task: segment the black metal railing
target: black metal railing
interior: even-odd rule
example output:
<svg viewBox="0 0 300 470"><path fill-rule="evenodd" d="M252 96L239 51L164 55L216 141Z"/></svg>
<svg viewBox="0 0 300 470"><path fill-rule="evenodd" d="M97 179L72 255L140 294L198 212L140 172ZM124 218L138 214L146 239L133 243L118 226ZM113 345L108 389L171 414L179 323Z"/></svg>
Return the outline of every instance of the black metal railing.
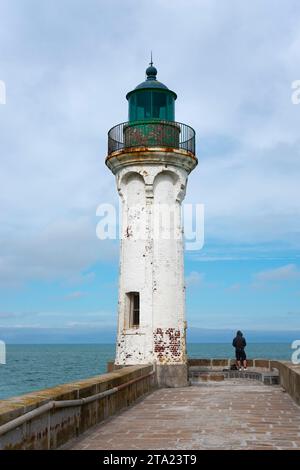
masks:
<svg viewBox="0 0 300 470"><path fill-rule="evenodd" d="M108 154L122 149L138 147L166 147L182 149L190 152L195 155L195 130L188 125L173 121L150 120L146 121L125 122L117 125L110 129L108 133Z"/></svg>

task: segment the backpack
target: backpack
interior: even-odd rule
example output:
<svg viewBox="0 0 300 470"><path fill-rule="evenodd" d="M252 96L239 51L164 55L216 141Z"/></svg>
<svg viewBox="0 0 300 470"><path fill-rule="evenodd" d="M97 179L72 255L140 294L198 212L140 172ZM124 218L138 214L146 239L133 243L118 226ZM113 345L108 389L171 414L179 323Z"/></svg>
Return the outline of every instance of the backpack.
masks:
<svg viewBox="0 0 300 470"><path fill-rule="evenodd" d="M243 349L244 345L244 340L242 336L237 336L236 339L236 343L235 347L238 349Z"/></svg>

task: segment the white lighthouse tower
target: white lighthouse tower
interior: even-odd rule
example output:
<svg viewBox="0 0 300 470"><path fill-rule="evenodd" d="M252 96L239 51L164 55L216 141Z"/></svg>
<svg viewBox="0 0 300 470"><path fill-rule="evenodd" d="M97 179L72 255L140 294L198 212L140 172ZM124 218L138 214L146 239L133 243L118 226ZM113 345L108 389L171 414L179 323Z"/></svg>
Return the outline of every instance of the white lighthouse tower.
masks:
<svg viewBox="0 0 300 470"><path fill-rule="evenodd" d="M183 253L183 231L181 213L181 204L185 196L188 174L198 165L195 153L195 132L191 127L175 121L175 102L177 95L156 79L157 71L152 62L146 71L146 80L126 95L129 105L129 120L112 128L108 135L108 153L106 164L116 177L117 188L122 202L122 234L120 256L120 268L118 314L118 329L115 365L147 364L152 363L156 366L159 385L168 386L183 386L187 384L185 297Z"/></svg>

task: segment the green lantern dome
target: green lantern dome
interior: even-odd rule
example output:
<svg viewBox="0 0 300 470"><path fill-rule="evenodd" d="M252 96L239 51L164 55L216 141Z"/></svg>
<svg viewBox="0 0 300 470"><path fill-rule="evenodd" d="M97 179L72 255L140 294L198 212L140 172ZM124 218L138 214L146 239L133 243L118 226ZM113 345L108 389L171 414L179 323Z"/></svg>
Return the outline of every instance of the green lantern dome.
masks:
<svg viewBox="0 0 300 470"><path fill-rule="evenodd" d="M126 97L129 103L129 122L154 120L175 121L175 101L177 97L176 93L168 89L168 87L162 83L158 81L156 77L157 73L157 69L153 66L152 59L146 71L146 80L138 85L135 89L127 93Z"/></svg>

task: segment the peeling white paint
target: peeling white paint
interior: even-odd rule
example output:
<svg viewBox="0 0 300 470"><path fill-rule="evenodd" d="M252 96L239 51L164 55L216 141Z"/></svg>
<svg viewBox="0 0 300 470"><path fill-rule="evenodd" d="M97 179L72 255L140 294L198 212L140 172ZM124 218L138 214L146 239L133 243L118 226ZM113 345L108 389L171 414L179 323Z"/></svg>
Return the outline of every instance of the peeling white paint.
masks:
<svg viewBox="0 0 300 470"><path fill-rule="evenodd" d="M166 164L167 153L162 150L151 156L151 164L141 158L133 163L129 158L129 151L122 161L117 159L109 165L116 176L117 188L122 201L122 238L121 242L118 317L118 333L116 353L116 364L173 363L182 363L186 362L185 321L185 297L183 255L183 230L181 216L181 203L184 198L189 170L196 166L193 161L187 169L187 157L178 157L175 165L173 154L171 163ZM130 328L128 324L128 308L125 297L127 292L140 292L140 327ZM157 212L161 206L173 208L173 215L169 222L164 214L159 220Z"/></svg>

